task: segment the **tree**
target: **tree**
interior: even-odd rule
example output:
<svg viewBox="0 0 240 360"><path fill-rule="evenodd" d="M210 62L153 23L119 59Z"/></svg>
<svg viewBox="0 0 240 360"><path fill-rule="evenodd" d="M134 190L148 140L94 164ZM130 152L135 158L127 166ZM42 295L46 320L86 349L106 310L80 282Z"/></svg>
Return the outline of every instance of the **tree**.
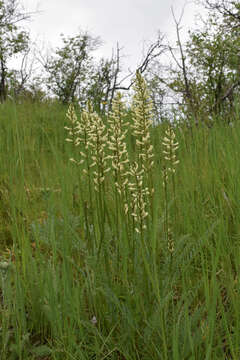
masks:
<svg viewBox="0 0 240 360"><path fill-rule="evenodd" d="M100 96L103 105L102 109L104 113L107 105L109 111L112 107L112 102L116 92L121 90L122 91L129 91L132 87L136 80L135 76L136 72L142 74L148 70L151 65L159 56L163 54L166 48L163 44L163 37L159 32L157 40L148 47L146 54L143 55L143 58L140 64L134 72L129 69L128 75L121 76L122 72L121 63L121 49L117 43L116 51L112 53L112 57L110 60L106 59L102 59L95 78L97 81L93 84L93 88L98 88ZM130 78L129 84L126 87L125 82ZM152 85L154 80L151 77ZM160 95L159 88L158 90L158 95ZM158 98L156 93L155 100Z"/></svg>
<svg viewBox="0 0 240 360"><path fill-rule="evenodd" d="M8 63L11 58L16 55L23 52L28 48L29 40L29 34L25 31L21 29L19 23L29 18L31 14L25 12L21 10L18 0L6 0L4 1L0 1L0 101L2 102L6 100L7 94L7 81L10 74L8 67Z"/></svg>
<svg viewBox="0 0 240 360"><path fill-rule="evenodd" d="M154 122L157 123L161 123L168 120L169 116L168 112L171 99L168 96L169 91L165 83L164 77L166 76L166 72L165 67L167 66L161 63L157 60L157 61L153 62L148 68L145 74L144 73L144 78L147 84L152 102L153 106Z"/></svg>
<svg viewBox="0 0 240 360"><path fill-rule="evenodd" d="M215 30L211 20L209 23L202 31L193 32L188 43L187 52L191 65L194 67L194 81L198 89L197 93L198 95L199 103L204 104L206 113L217 114L229 112L233 103L234 95L239 94L240 84L240 59L239 55L240 41L240 37L225 31L224 27L219 25L215 25Z"/></svg>
<svg viewBox="0 0 240 360"><path fill-rule="evenodd" d="M240 93L240 26L236 26L237 22L237 8L240 14L240 8L236 2L232 1L231 4L235 4L235 11L226 11L226 7L220 11L216 4L225 4L225 0L204 0L208 5L208 15L207 20L203 20L202 26L195 30L189 31L189 40L183 45L180 35L182 14L179 20L174 17L176 27L177 41L177 50L173 47L169 47L170 53L175 63L175 67L169 67L169 80L164 83L178 96L179 107L187 120L194 119L196 124L202 121L210 126L213 119L222 114L226 120L231 113L234 101ZM234 13L235 25L229 19L233 17ZM209 7L210 1L212 6L215 2L215 7Z"/></svg>
<svg viewBox="0 0 240 360"><path fill-rule="evenodd" d="M19 69L13 69L9 71L8 82L8 93L16 100L23 97L27 92L29 96L30 87L35 86L36 78L34 75L38 69L36 55L36 48L34 48L34 44L29 44L29 45L24 52L23 51Z"/></svg>
<svg viewBox="0 0 240 360"><path fill-rule="evenodd" d="M179 57L176 56L173 48L169 45L169 50L171 55L174 60L177 67L176 69L170 67L169 71L173 80L168 82L169 88L182 96L182 110L186 109L185 113L186 113L188 117L194 116L197 123L198 121L197 117L198 112L197 112L195 104L194 99L193 81L190 80L191 75L187 57L186 56L186 46L183 45L180 34L181 28L181 23L184 13L184 7L178 21L174 13L173 8L171 8L173 17L175 23L177 39L177 48L179 53Z"/></svg>
<svg viewBox="0 0 240 360"><path fill-rule="evenodd" d="M87 92L87 97L91 102L95 110L99 113L105 113L107 107L111 106L112 100L114 96L115 91L114 86L116 83L118 76L120 72L119 57L119 48L117 48L117 53L115 57L114 53L110 59L101 58L99 62L95 65L91 79L91 83Z"/></svg>
<svg viewBox="0 0 240 360"><path fill-rule="evenodd" d="M65 38L62 34L63 44L62 48L57 48L54 54L45 59L42 55L41 60L47 75L46 79L47 86L52 93L57 96L59 100L65 103L76 101L83 105L90 99L92 102L96 111L104 112L111 109L111 104L117 90L130 90L134 82L136 71L131 71L125 76L119 76L122 74L121 63L121 50L118 44L116 50L110 59L103 58L97 62L91 53L98 48L101 43L99 37L93 37L89 34L85 32L72 37ZM150 46L143 60L137 69L141 74L147 69L150 63L160 55L164 50L162 43L162 38L160 35L156 42ZM127 78L131 78L128 86L125 85Z"/></svg>
<svg viewBox="0 0 240 360"><path fill-rule="evenodd" d="M80 32L78 35L70 37L65 37L61 35L63 43L63 47L56 49L54 55L47 57L46 61L42 58L42 62L47 74L47 86L51 92L55 95L64 103L72 102L77 99L80 102L84 100L86 96L87 89L91 80L93 67L93 61L92 52L98 48L101 42L99 37L93 37L86 32Z"/></svg>
<svg viewBox="0 0 240 360"><path fill-rule="evenodd" d="M201 4L208 10L212 13L214 12L221 16L223 19L226 27L233 29L238 29L239 31L240 17L240 4L238 0L230 0L232 1L226 0L197 0L196 2Z"/></svg>

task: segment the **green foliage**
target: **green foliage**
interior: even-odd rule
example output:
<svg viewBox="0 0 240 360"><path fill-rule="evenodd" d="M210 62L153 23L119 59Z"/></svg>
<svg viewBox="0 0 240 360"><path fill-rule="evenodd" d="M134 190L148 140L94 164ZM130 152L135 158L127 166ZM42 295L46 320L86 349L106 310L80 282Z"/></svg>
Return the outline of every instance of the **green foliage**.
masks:
<svg viewBox="0 0 240 360"><path fill-rule="evenodd" d="M8 69L8 63L11 58L15 55L21 53L27 49L29 45L29 35L27 31L20 29L19 22L28 18L28 15L22 12L19 8L19 4L17 0L6 0L1 2L0 3L0 101L2 102L6 100L7 92L7 80L11 75L11 73Z"/></svg>
<svg viewBox="0 0 240 360"><path fill-rule="evenodd" d="M209 122L209 112L215 119L211 128L202 125L188 127L185 119L194 113L178 113L179 124L153 124L153 107L150 93L141 75L137 73L131 110L126 111L120 92L113 101L112 111L103 117L96 113L90 103L85 109L68 108L54 100L33 103L29 100L21 104L5 103L1 105L0 122L0 240L0 359L58 360L87 359L175 360L190 359L239 359L240 327L239 317L240 215L240 169L239 156L240 150L239 101L234 101L219 108L215 106L224 95L224 86L234 85L237 80L237 55L238 37L225 35L223 23L192 33L186 51L191 69L188 73L193 104L204 124ZM65 49L59 49L59 57L51 62L67 71L68 49L76 55L81 37L64 39ZM185 89L181 73L177 72L171 87L183 94ZM82 44L82 65L90 69L91 59L85 54L90 48ZM106 63L94 81L108 76L111 65ZM99 89L92 88L91 95L98 105L103 94ZM232 127L226 125L225 118L229 107Z"/></svg>
<svg viewBox="0 0 240 360"><path fill-rule="evenodd" d="M148 83L151 87L153 102L158 104L155 114L159 114L163 121L166 115L169 120L171 114L164 110L163 106L166 105L165 109L168 109L168 100L173 104L173 108L178 109L176 114L177 118L181 112L183 118L191 125L192 122L199 123L203 121L207 126L211 126L215 122L219 115L227 122L231 122L234 110L234 102L238 99L240 92L240 64L239 49L240 45L239 18L239 5L238 1L217 0L204 0L199 2L204 6L207 11L207 15L196 29L189 31L189 39L184 44L181 40L181 20L174 18L176 27L177 43L171 47L168 54L173 61L169 66L163 66L158 59L148 72Z"/></svg>
<svg viewBox="0 0 240 360"><path fill-rule="evenodd" d="M96 50L100 43L100 38L93 38L89 33L80 33L73 37L69 37L67 38L62 35L63 47L57 49L53 56L49 57L45 65L45 69L47 72L47 80L48 86L52 93L56 95L64 104L75 100L84 101L86 98L86 93L91 76L92 78L93 64L92 51Z"/></svg>
<svg viewBox="0 0 240 360"><path fill-rule="evenodd" d="M112 87L116 70L115 65L116 67L116 61L113 59L106 59L102 58L95 66L93 71L91 75L91 83L87 92L87 98L92 104L94 108L98 113L102 113L104 114L106 110L112 95L113 91Z"/></svg>
<svg viewBox="0 0 240 360"><path fill-rule="evenodd" d="M195 105L204 115L209 114L229 113L231 109L233 98L239 95L239 67L240 63L239 56L240 37L237 31L233 32L225 28L224 23L220 24L219 17L215 18L210 14L208 21L203 29L195 31L190 33L190 39L186 45L186 55L192 67L191 85L194 98ZM232 87L232 93L228 93Z"/></svg>
<svg viewBox="0 0 240 360"><path fill-rule="evenodd" d="M111 102L114 92L114 84L115 78L120 70L118 63L119 59L108 59L102 58L98 61L93 57L93 53L99 46L101 42L99 37L92 37L88 32L81 33L75 36L66 38L62 35L63 46L55 50L54 54L48 58L45 64L45 68L47 76L46 83L48 88L62 103L66 104L70 102L77 102L84 106L86 105L87 101L91 101L94 109L99 113L104 114L109 104L109 99Z"/></svg>
<svg viewBox="0 0 240 360"><path fill-rule="evenodd" d="M219 121L210 129L203 127L189 129L185 124L169 129L165 124L149 128L150 136L138 127L131 127L144 111L140 97L135 95L134 119L126 112L119 96L114 101L109 126L104 118L109 135L104 150L112 170L106 173L101 188L101 198L95 189L93 180L96 167L87 169L82 126L78 147L65 141L69 120L65 116L67 108L56 103L14 105L7 103L3 104L0 116L0 170L3 178L8 179L8 187L2 179L0 189L5 189L0 204L10 214L1 225L11 233L11 243L1 244L0 281L1 298L0 337L0 359L88 359L92 357L116 359L206 359L206 353L209 359L239 358L239 320L238 271L240 262L239 251L239 215L240 185L239 146L240 128L238 123L239 107L235 107L234 129ZM134 168L127 165L138 158L137 154L145 154L144 146L139 153L139 135L143 135L142 142L151 140L154 163L151 169L155 192L145 211L150 210L141 227L139 221L143 215L136 206L149 195L142 186L141 181L146 179L147 173L133 177ZM130 190L138 185L137 204L126 190L126 178L131 183ZM83 114L94 120L92 109L88 108ZM68 160L78 156L83 161L77 165ZM131 137L133 130L139 131L134 142ZM176 163L176 156L180 161L173 169L169 162ZM76 118L81 122L81 115L76 108ZM82 170L88 170L91 177L88 185L88 175ZM164 179L164 167L169 170ZM99 212L100 199L103 212ZM133 221L135 209L138 217Z"/></svg>

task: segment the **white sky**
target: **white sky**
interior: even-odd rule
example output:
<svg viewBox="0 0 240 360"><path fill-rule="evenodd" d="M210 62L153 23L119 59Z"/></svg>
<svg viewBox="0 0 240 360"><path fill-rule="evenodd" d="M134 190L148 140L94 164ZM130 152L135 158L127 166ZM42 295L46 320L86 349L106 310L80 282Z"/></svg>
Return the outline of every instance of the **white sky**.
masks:
<svg viewBox="0 0 240 360"><path fill-rule="evenodd" d="M183 31L183 39L186 38L187 30L194 25L194 15L197 9L193 2L182 0L21 0L20 2L25 6L26 10L31 11L40 10L39 14L34 15L32 21L26 25L31 31L33 38L37 37L39 42L43 42L53 47L57 46L61 46L60 35L62 33L67 36L71 36L76 35L79 29L88 31L94 36L100 36L104 42L99 51L99 56L111 57L112 51L118 40L120 47L124 47L121 53L125 55L125 66L134 69L141 60L143 46L143 42L154 41L157 37L157 32L167 33L172 40L175 36L175 28L171 13L171 6L173 6L176 17L180 16L182 8L186 4L185 10L182 21Z"/></svg>

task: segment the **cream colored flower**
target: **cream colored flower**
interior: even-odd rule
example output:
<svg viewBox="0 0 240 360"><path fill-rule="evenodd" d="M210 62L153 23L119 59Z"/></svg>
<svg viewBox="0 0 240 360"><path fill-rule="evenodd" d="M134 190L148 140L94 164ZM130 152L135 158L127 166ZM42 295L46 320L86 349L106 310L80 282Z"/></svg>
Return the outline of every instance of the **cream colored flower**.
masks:
<svg viewBox="0 0 240 360"><path fill-rule="evenodd" d="M165 173L164 176L165 180L169 179L168 178L168 174L166 173L175 173L175 167L179 162L178 158L177 160L176 152L179 147L179 144L175 139L176 136L172 127L170 125L165 132L165 136L163 139L162 143L164 147L163 153L166 164L164 168Z"/></svg>
<svg viewBox="0 0 240 360"><path fill-rule="evenodd" d="M132 178L132 182L127 184L129 188L131 195L131 214L134 220L135 224L135 228L136 232L141 233L146 229L146 225L145 221L148 216L148 212L146 210L149 200L149 189L143 186L143 176L144 170L139 170L139 166L136 162L131 165L129 173L130 177Z"/></svg>
<svg viewBox="0 0 240 360"><path fill-rule="evenodd" d="M152 168L154 164L153 157L153 145L151 144L150 129L153 124L153 105L147 85L144 79L138 71L136 74L136 81L134 87L135 93L133 97L132 109L133 113L133 118L134 122L132 126L133 134L136 138L136 145L138 149L138 161L141 167L147 172Z"/></svg>
<svg viewBox="0 0 240 360"><path fill-rule="evenodd" d="M112 169L114 173L115 180L114 182L117 189L119 195L123 197L123 202L126 202L127 194L127 189L128 179L127 172L129 168L129 160L126 142L127 126L128 128L129 124L125 119L125 113L126 109L122 101L122 95L118 92L113 100L112 109L110 113L108 121L109 125L109 132L108 147L111 152L110 158L112 165Z"/></svg>
<svg viewBox="0 0 240 360"><path fill-rule="evenodd" d="M94 189L98 192L105 179L105 175L110 169L108 165L108 157L105 153L105 148L108 140L108 136L107 132L106 127L102 120L97 113L93 112L90 117L90 127L88 135L89 135L89 141L88 143L91 150L91 158L92 162L90 167L94 169L93 174Z"/></svg>

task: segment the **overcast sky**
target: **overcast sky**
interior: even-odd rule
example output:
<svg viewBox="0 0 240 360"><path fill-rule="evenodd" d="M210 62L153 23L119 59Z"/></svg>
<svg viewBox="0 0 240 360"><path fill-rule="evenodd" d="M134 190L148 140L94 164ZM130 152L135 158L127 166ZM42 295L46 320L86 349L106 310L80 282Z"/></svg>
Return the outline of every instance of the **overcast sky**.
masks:
<svg viewBox="0 0 240 360"><path fill-rule="evenodd" d="M34 15L32 21L26 25L30 28L34 38L38 37L39 42L43 41L47 44L53 47L61 45L60 38L61 33L71 36L77 34L78 30L80 29L89 31L92 35L101 37L104 43L98 52L99 56L103 56L110 57L112 53L112 48L116 48L117 41L123 49L121 53L125 55L125 66L134 68L141 59L142 54L143 44L156 39L158 31L166 33L172 38L175 36L174 25L171 13L171 7L172 5L177 18L180 14L185 3L186 4L182 22L183 30L183 37L185 37L188 29L194 25L194 15L196 11L196 7L192 2L184 0L74 0L21 0L20 2L25 6L26 10L31 11L39 10L38 14Z"/></svg>

